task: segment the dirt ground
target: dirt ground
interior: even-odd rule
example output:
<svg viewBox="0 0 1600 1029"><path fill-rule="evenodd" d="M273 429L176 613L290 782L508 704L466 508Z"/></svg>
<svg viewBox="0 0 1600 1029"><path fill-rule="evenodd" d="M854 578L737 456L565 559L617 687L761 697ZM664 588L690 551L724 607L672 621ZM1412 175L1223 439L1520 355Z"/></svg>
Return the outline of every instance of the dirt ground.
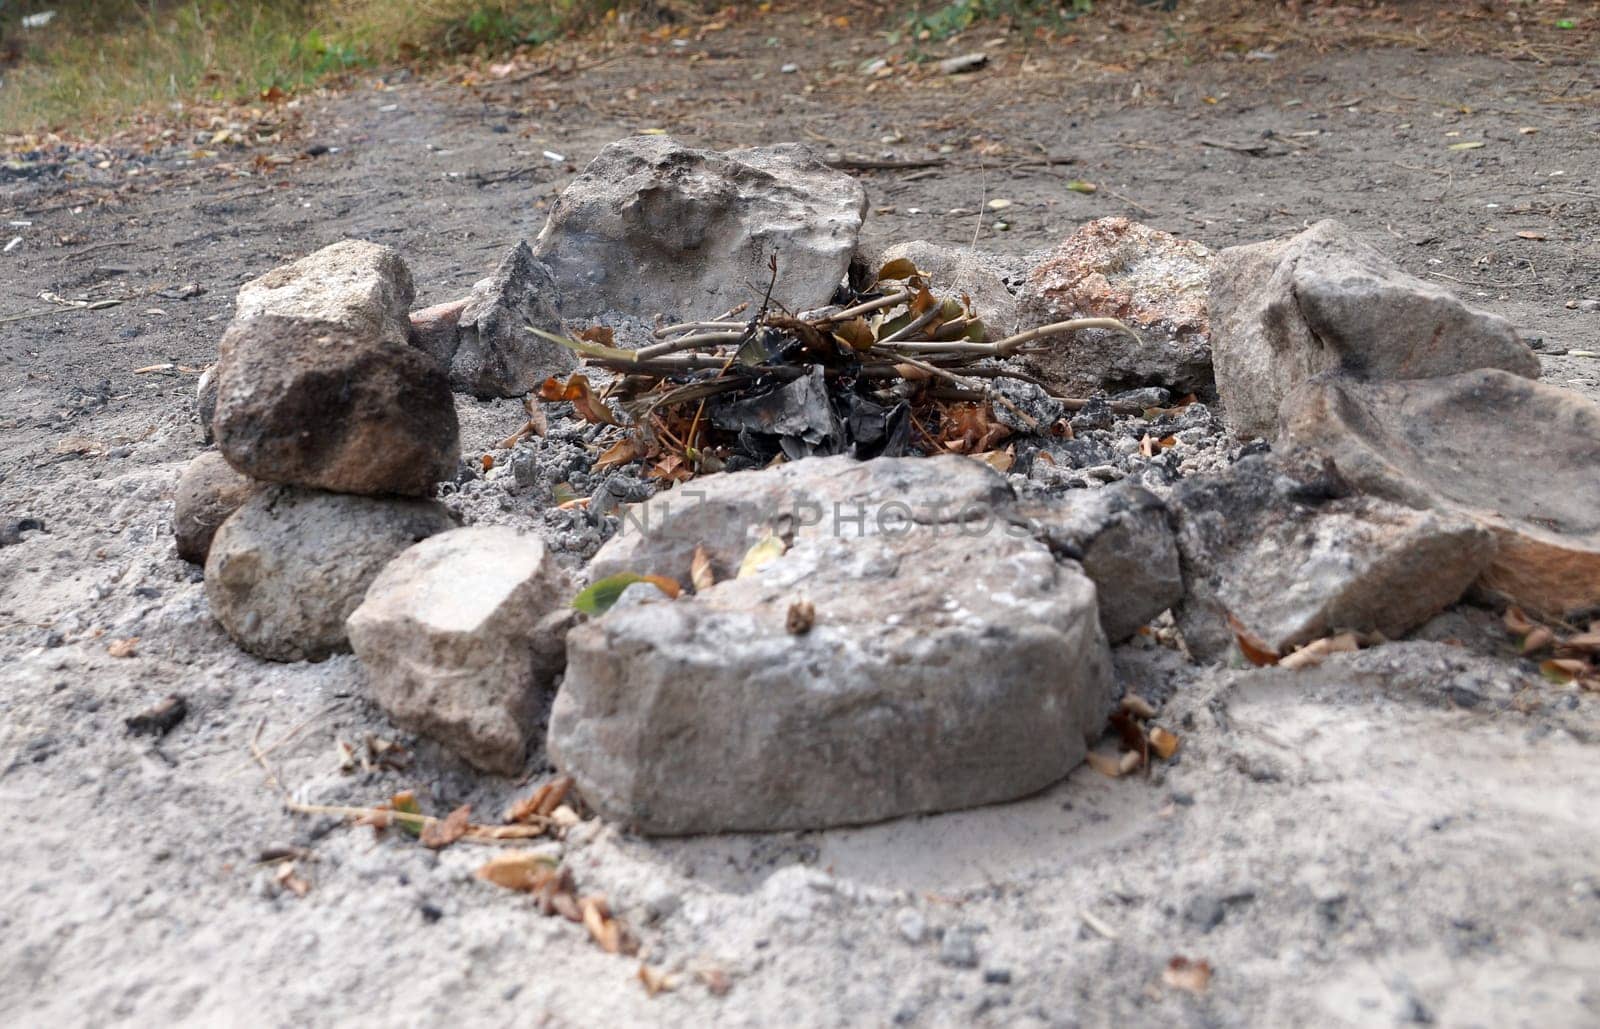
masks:
<svg viewBox="0 0 1600 1029"><path fill-rule="evenodd" d="M486 850L459 844L442 852L283 810L280 789L317 804L368 804L413 786L430 812L469 802L492 814L527 786L482 778L423 741L409 770L340 773L335 741L400 736L365 698L355 660L272 666L239 653L208 617L198 572L175 557L168 524L177 473L202 447L189 402L244 280L345 236L395 245L415 272L421 305L459 297L514 242L539 232L548 202L603 144L646 129L715 148L799 140L856 160L943 159L942 165L861 172L872 201L868 240L930 239L1026 255L1094 217L1123 214L1217 247L1285 234L1326 216L1346 220L1408 269L1510 318L1543 349L1546 380L1600 397L1599 315L1575 302L1600 296L1600 63L1428 50L1284 48L1267 57L1117 64L974 29L962 44L991 53L991 67L967 77L860 75L883 41L863 28L837 30L823 62L805 11L782 6L773 17L683 39L627 44L595 64L462 85L406 77L304 102L301 143L329 150L262 177L226 177L174 153L137 158L138 184L113 167L69 188L47 168L0 177L1 244L0 315L0 341L0 520L34 517L46 526L0 552L0 893L0 1024L772 1024L1593 1025L1600 1021L1600 895L1596 700L1537 680L1484 611L1453 611L1415 642L1381 648L1305 673L1190 668L1164 650L1122 649L1118 672L1185 737L1179 760L1150 777L1110 781L1085 768L1042 795L1012 805L833 832L653 842L589 821L562 844L582 887L607 893L678 988L650 998L635 976L639 961L603 954L574 926L471 878ZM460 401L467 454L520 424L516 403ZM190 715L159 743L126 734L122 721L171 691L188 696ZM274 886L264 849L302 847L303 899ZM1201 995L1162 984L1173 955L1208 960L1216 974ZM40 292L122 303L93 309L52 307ZM109 640L139 637L134 657L110 657ZM250 757L253 739L270 749L271 780Z"/></svg>

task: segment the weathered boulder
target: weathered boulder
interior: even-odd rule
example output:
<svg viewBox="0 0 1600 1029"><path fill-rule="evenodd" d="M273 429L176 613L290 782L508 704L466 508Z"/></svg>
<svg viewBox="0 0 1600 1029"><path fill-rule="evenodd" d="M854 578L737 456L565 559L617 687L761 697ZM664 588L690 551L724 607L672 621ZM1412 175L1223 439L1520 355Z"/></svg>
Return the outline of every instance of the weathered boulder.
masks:
<svg viewBox="0 0 1600 1029"><path fill-rule="evenodd" d="M1202 245L1123 218L1101 218L1079 228L1030 271L1018 294L1019 328L1026 329L1073 318L1108 317L1120 319L1138 335L1139 341L1108 330L1086 330L1054 341L1026 357L1025 366L1057 390L1079 395L1098 389L1114 391L1146 386L1168 387L1179 392L1211 393L1212 379L1207 295L1211 252Z"/></svg>
<svg viewBox="0 0 1600 1029"><path fill-rule="evenodd" d="M695 549L703 546L718 580L733 577L750 546L769 533L797 539L852 538L905 531L915 524L940 525L946 533L978 535L1005 529L1020 537L1030 534L1004 520L1004 513L1015 497L1005 479L984 463L960 456L861 461L844 455L791 462L761 471L707 475L623 510L619 531L591 560L588 571L593 581L622 572L661 575L688 583Z"/></svg>
<svg viewBox="0 0 1600 1029"><path fill-rule="evenodd" d="M204 564L216 530L235 510L265 486L261 483L237 472L217 451L208 451L195 457L186 467L179 480L174 497L173 527L178 555L191 563Z"/></svg>
<svg viewBox="0 0 1600 1029"><path fill-rule="evenodd" d="M526 330L526 324L559 334L562 325L557 310L557 292L548 267L534 257L527 243L519 241L492 276L477 283L458 317L458 345L449 362L452 387L484 398L520 396L537 388L548 376L564 376L577 366L576 353Z"/></svg>
<svg viewBox="0 0 1600 1029"><path fill-rule="evenodd" d="M860 255L873 275L891 261L907 259L928 275L936 291L942 296L966 295L970 299L973 312L984 322L991 340L1015 333L1019 322L1017 301L1005 281L1019 260L966 247L948 246L923 240L896 243L881 251L864 249Z"/></svg>
<svg viewBox="0 0 1600 1029"><path fill-rule="evenodd" d="M1337 221L1325 220L1294 236L1220 251L1213 264L1210 298L1216 383L1228 426L1238 435L1270 437L1277 424L1278 405L1293 387L1319 373L1335 370L1371 380L1417 379L1493 367L1536 379L1540 362L1505 319L1469 307L1443 287L1407 274Z"/></svg>
<svg viewBox="0 0 1600 1029"><path fill-rule="evenodd" d="M565 632L574 614L568 603L575 591L540 539L506 527L480 526L441 532L405 550L378 575L346 623L351 645L364 667L372 695L398 726L438 740L477 768L502 774L518 774L544 697L565 663Z"/></svg>
<svg viewBox="0 0 1600 1029"><path fill-rule="evenodd" d="M547 750L556 767L574 776L584 800L606 817L654 834L807 829L1004 801L1034 792L1061 778L1084 758L1087 740L1099 734L1113 697L1109 652L1097 615L1094 586L1072 563L1058 563L1043 544L1001 530L965 536L957 524L906 523L905 532L803 536L760 571L673 601L634 604L577 627L569 634L567 674L552 710Z"/></svg>
<svg viewBox="0 0 1600 1029"><path fill-rule="evenodd" d="M1281 405L1281 438L1289 444L1313 446L1330 455L1345 478L1363 490L1408 505L1466 516L1491 529L1499 543L1479 585L1546 618L1574 617L1600 607L1600 406L1570 391L1497 370L1478 370L1445 377L1381 383L1324 375L1301 386Z"/></svg>
<svg viewBox="0 0 1600 1029"><path fill-rule="evenodd" d="M1096 586L1100 619L1105 634L1113 644L1124 640L1183 598L1183 584L1177 548L1165 504L1148 490L1126 481L1100 489L1072 490L1063 495L1019 501L1015 512L1057 556L1078 561Z"/></svg>
<svg viewBox="0 0 1600 1029"><path fill-rule="evenodd" d="M556 202L535 245L535 255L549 266L560 294L560 313L568 320L587 320L611 312L649 319L659 314L671 319L710 317L744 302L759 303L770 276L767 260L776 253L779 264L773 300L796 312L826 304L848 269L866 210L866 192L852 177L827 167L809 148L795 144L717 152L688 148L668 138L642 136L622 140L605 147Z"/></svg>
<svg viewBox="0 0 1600 1029"><path fill-rule="evenodd" d="M1374 632L1396 639L1458 600L1487 566L1495 550L1491 533L1462 516L1416 510L1354 492L1329 460L1309 451L1282 456L1260 455L1244 458L1226 472L1182 480L1169 497L1187 592L1175 612L1186 643L1197 660L1214 661L1226 656L1235 641L1230 618L1258 645L1279 654L1319 638L1345 631Z"/></svg>
<svg viewBox="0 0 1600 1029"><path fill-rule="evenodd" d="M205 567L206 594L214 617L241 648L260 657L279 661L320 660L349 648L345 623L378 573L399 553L422 539L457 526L449 511L434 501L335 494L292 487L275 487L256 494L223 523L213 539Z"/></svg>
<svg viewBox="0 0 1600 1029"><path fill-rule="evenodd" d="M236 319L242 321L266 315L337 325L357 337L402 344L408 340L408 313L415 294L412 276L397 252L390 247L359 240L346 240L330 245L290 264L275 269L241 286L237 299Z"/></svg>
<svg viewBox="0 0 1600 1029"><path fill-rule="evenodd" d="M351 332L332 323L265 315L232 324L222 339L217 376L217 400L213 426L219 448L231 465L255 479L351 493L425 495L454 473L459 457L459 433L454 401L444 370L417 348Z"/></svg>

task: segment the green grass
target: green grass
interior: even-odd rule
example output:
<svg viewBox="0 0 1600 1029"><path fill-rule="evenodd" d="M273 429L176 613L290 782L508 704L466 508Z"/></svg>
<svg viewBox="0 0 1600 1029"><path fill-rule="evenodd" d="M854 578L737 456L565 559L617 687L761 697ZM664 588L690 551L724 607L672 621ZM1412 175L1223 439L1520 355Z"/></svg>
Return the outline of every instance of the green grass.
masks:
<svg viewBox="0 0 1600 1029"><path fill-rule="evenodd" d="M950 0L941 4L916 3L905 19L905 32L915 41L943 40L966 30L978 22L1004 18L1025 26L1067 21L1092 10L1094 0Z"/></svg>
<svg viewBox="0 0 1600 1029"><path fill-rule="evenodd" d="M289 0L233 3L217 0L0 0L0 133L34 131L115 120L148 106L197 100L225 102L244 101L274 87L289 91L359 68L437 60L474 52L497 53L542 42L594 23L627 0ZM42 10L56 10L56 18L43 28L23 29L21 17Z"/></svg>

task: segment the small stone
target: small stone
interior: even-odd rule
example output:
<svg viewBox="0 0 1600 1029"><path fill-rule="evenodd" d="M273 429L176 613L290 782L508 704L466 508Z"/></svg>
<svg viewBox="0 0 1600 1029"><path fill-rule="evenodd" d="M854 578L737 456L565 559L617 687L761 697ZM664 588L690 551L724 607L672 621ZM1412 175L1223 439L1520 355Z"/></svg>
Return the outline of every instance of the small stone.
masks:
<svg viewBox="0 0 1600 1029"><path fill-rule="evenodd" d="M920 945L926 937L927 931L927 925L925 917L915 908L901 908L896 914L895 918L896 928L902 938L912 945Z"/></svg>
<svg viewBox="0 0 1600 1029"><path fill-rule="evenodd" d="M1595 313L1600 312L1600 299L1582 299L1577 302L1577 310L1587 313Z"/></svg>
<svg viewBox="0 0 1600 1029"><path fill-rule="evenodd" d="M1220 900L1213 896L1202 894L1192 898L1185 907L1184 914L1185 920L1196 927L1203 933L1207 933L1223 922L1226 910Z"/></svg>
<svg viewBox="0 0 1600 1029"><path fill-rule="evenodd" d="M244 650L274 661L320 660L349 648L344 621L362 600L370 583L393 558L417 541L456 526L448 510L433 501L342 495L289 487L276 487L258 492L223 523L213 539L205 570L206 592L213 616Z"/></svg>
<svg viewBox="0 0 1600 1029"><path fill-rule="evenodd" d="M234 470L217 451L209 451L199 455L188 464L179 480L174 497L173 528L179 557L194 564L204 564L215 532L230 514L265 486Z"/></svg>
<svg viewBox="0 0 1600 1029"><path fill-rule="evenodd" d="M394 248L359 240L346 240L323 248L293 263L275 269L243 285L238 293L235 320L240 322L264 316L334 325L361 339L406 345L409 334L409 309L416 291L409 271Z"/></svg>
<svg viewBox="0 0 1600 1029"><path fill-rule="evenodd" d="M347 624L350 641L366 672L370 693L397 725L439 741L479 769L508 775L519 773L542 701L564 664L564 640L573 588L539 538L506 527L477 526L442 532L413 545L389 563L372 582Z"/></svg>
<svg viewBox="0 0 1600 1029"><path fill-rule="evenodd" d="M994 985L1008 985L1012 983L1013 975L1010 969L1003 967L991 967L984 970L984 983Z"/></svg>
<svg viewBox="0 0 1600 1029"><path fill-rule="evenodd" d="M220 346L217 404L213 427L220 450L231 466L256 479L345 493L427 495L452 476L459 458L459 433L453 396L442 368L412 346L357 335L334 324L264 315L231 325Z"/></svg>
<svg viewBox="0 0 1600 1029"><path fill-rule="evenodd" d="M1104 397L1090 397L1085 403L1072 417L1070 423L1074 432L1079 433L1112 429L1115 423L1115 416L1112 406Z"/></svg>
<svg viewBox="0 0 1600 1029"><path fill-rule="evenodd" d="M977 967L979 963L979 955L976 941L977 933L970 929L958 927L947 930L944 934L940 944L939 961L949 967L968 969Z"/></svg>

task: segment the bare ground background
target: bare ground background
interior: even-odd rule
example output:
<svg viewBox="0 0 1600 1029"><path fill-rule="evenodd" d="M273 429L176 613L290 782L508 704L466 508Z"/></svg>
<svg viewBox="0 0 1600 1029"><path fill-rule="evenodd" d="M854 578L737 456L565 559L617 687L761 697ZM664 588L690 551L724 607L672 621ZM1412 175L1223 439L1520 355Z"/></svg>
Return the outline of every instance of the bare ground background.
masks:
<svg viewBox="0 0 1600 1029"><path fill-rule="evenodd" d="M0 856L0 1022L15 1024L636 1023L1354 1024L1577 1025L1600 1021L1600 878L1595 871L1595 703L1529 677L1485 615L1459 611L1427 634L1470 644L1389 647L1303 674L1182 669L1161 652L1123 650L1123 682L1160 699L1186 740L1180 761L1154 778L1108 781L1085 769L1039 797L1002 807L836 832L650 843L592 823L565 844L580 884L609 893L680 988L648 999L630 962L596 950L580 931L470 878L482 851L441 852L286 813L248 751L258 729L280 781L304 799L361 805L414 785L431 812L470 800L492 813L519 787L480 779L425 742L408 772L338 773L334 740L396 734L364 697L354 659L276 667L239 654L209 619L197 573L174 557L167 522L177 472L201 448L188 403L243 280L348 235L395 245L412 266L422 304L454 298L543 223L545 205L604 143L649 128L717 148L796 140L860 158L946 158L938 168L868 172L871 240L928 239L1027 254L1099 215L1124 214L1216 247L1287 233L1324 216L1350 222L1411 272L1439 279L1543 341L1546 379L1600 397L1600 360L1557 352L1600 350L1600 313L1566 305L1600 295L1600 65L1589 57L1521 60L1404 48L1275 51L1275 59L1120 65L977 30L962 43L991 52L995 66L969 78L870 78L854 72L880 42L859 28L821 38L798 8L683 40L639 43L474 87L408 78L303 101L296 143L333 149L266 175L236 178L174 155L119 160L70 189L45 169L0 179L0 216L23 241L0 258L0 317L48 309L40 292L123 303L0 323L0 519L34 516L48 528L0 551ZM158 744L124 734L122 720L172 690L189 695L190 717ZM520 424L517 406L461 400L467 454ZM259 853L279 843L307 847L305 898L274 890ZM1174 953L1209 959L1218 973L1203 997L1163 987L1159 972ZM974 940L978 967L954 965L940 933ZM734 986L716 997L694 974L714 965ZM139 636L137 656L110 658L108 640ZM1009 198L1004 233L982 204Z"/></svg>

